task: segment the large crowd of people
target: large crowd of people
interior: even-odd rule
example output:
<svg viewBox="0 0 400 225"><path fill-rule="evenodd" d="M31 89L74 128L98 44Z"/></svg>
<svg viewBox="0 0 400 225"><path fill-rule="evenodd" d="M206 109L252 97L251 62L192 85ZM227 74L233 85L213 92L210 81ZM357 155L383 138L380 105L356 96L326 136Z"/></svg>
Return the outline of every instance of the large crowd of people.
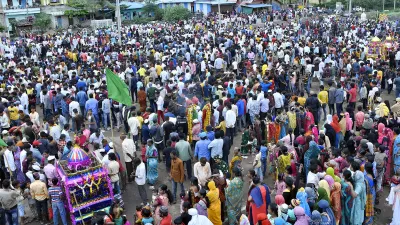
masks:
<svg viewBox="0 0 400 225"><path fill-rule="evenodd" d="M261 12L248 15L229 12L219 19L215 14L176 23L155 23L122 27L121 41L114 29L97 29L90 33L68 32L45 35L24 34L12 39L4 38L0 44L0 125L1 129L0 152L0 224L16 225L29 223L33 218L47 224L51 218L55 225L68 223L64 194L55 166L56 161L66 159L73 146L78 146L96 157L108 171L114 194L132 193L139 198L134 218L118 204L112 204L109 213L94 223L109 225L135 224L172 225L240 224L283 225L353 225L372 224L386 199L394 212L390 225L400 224L400 89L400 52L397 48L396 24L387 21L363 20L355 16L345 17L307 10L286 9L276 12ZM127 106L108 98L105 69L111 69L129 87L133 106ZM371 57L368 46L374 36L394 39L393 47ZM171 215L170 205L180 203L180 215ZM108 134L110 130L121 133L112 141ZM157 173L163 169L170 175L162 180ZM389 196L382 196L384 187L391 190ZM252 163L248 166L242 163L246 159Z"/></svg>

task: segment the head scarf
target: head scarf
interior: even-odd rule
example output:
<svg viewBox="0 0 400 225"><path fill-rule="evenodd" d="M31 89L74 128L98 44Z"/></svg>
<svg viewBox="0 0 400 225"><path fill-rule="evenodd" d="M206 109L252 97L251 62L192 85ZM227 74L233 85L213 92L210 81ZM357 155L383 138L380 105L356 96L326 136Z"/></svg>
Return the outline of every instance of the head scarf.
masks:
<svg viewBox="0 0 400 225"><path fill-rule="evenodd" d="M305 213L305 212L304 208L300 207L301 206L296 206L294 209L294 214L295 214L297 219L295 223L295 225L306 225L310 224L308 222L308 217Z"/></svg>
<svg viewBox="0 0 400 225"><path fill-rule="evenodd" d="M385 128L385 125L383 123L379 123L378 126L378 136L379 134L378 141L380 143L382 143L382 140L384 136L383 132Z"/></svg>
<svg viewBox="0 0 400 225"><path fill-rule="evenodd" d="M334 180L332 176L331 175L327 175L324 177L324 181L325 179L327 181L330 188L331 191L334 184Z"/></svg>
<svg viewBox="0 0 400 225"><path fill-rule="evenodd" d="M311 220L309 224L310 225L320 225L321 221L321 213L320 215L319 211L315 210L312 212L311 219Z"/></svg>
<svg viewBox="0 0 400 225"><path fill-rule="evenodd" d="M365 114L364 123L363 121L362 127L369 130L373 128L373 121L370 117L369 119L369 115L367 114Z"/></svg>
<svg viewBox="0 0 400 225"><path fill-rule="evenodd" d="M393 139L394 141L393 135L394 137L393 132L390 128L385 128L383 131L384 137L387 137L388 141L387 146L392 146L393 144Z"/></svg>
<svg viewBox="0 0 400 225"><path fill-rule="evenodd" d="M257 215L257 217L258 225L271 225L271 224L266 213L261 213Z"/></svg>
<svg viewBox="0 0 400 225"><path fill-rule="evenodd" d="M305 191L307 194L308 201L310 201L315 202L316 198L317 198L316 193L314 189L310 187L306 187L305 190Z"/></svg>
<svg viewBox="0 0 400 225"><path fill-rule="evenodd" d="M333 116L333 120L330 124L336 133L340 132L341 130L339 123L339 118L336 114Z"/></svg>
<svg viewBox="0 0 400 225"><path fill-rule="evenodd" d="M286 222L280 217L278 217L274 219L274 225L285 225Z"/></svg>
<svg viewBox="0 0 400 225"><path fill-rule="evenodd" d="M281 195L276 195L275 198L275 203L279 206L283 204L284 203L285 203L284 197Z"/></svg>
<svg viewBox="0 0 400 225"><path fill-rule="evenodd" d="M327 115L326 123L329 124L332 122L332 115L330 114Z"/></svg>
<svg viewBox="0 0 400 225"><path fill-rule="evenodd" d="M345 112L346 124L346 130L352 130L353 124L353 122L351 118L350 119L350 114L347 112Z"/></svg>
<svg viewBox="0 0 400 225"><path fill-rule="evenodd" d="M328 201L322 200L318 202L318 206L322 211L323 212L327 213L329 217L330 220L329 225L336 225L336 220L334 216L333 212L329 205L330 203Z"/></svg>
<svg viewBox="0 0 400 225"><path fill-rule="evenodd" d="M341 197L341 185L339 182L335 182L333 186L333 188L331 192L331 196L330 197L333 211L335 211L335 214L337 218L340 218L341 212L341 201L340 203Z"/></svg>
<svg viewBox="0 0 400 225"><path fill-rule="evenodd" d="M325 180L320 180L319 182L319 186L320 188L324 188L326 190L328 198L329 198L330 194L330 191L331 189L327 181Z"/></svg>
<svg viewBox="0 0 400 225"><path fill-rule="evenodd" d="M216 185L214 181L210 181L208 184L209 192L208 191L207 196L210 201L210 202L214 202L218 200L219 202L219 191L216 187Z"/></svg>
<svg viewBox="0 0 400 225"><path fill-rule="evenodd" d="M306 193L304 188L300 188L297 193L296 196L297 199L300 200L300 206L304 209L305 213L307 216L311 216L311 211L307 201L308 197L307 193Z"/></svg>
<svg viewBox="0 0 400 225"><path fill-rule="evenodd" d="M335 176L334 171L335 170L331 167L328 167L326 170L326 174L331 176L334 177Z"/></svg>
<svg viewBox="0 0 400 225"><path fill-rule="evenodd" d="M310 159L314 158L318 158L318 157L320 150L315 141L310 141L309 145L309 149L306 152L304 157L306 157Z"/></svg>
<svg viewBox="0 0 400 225"><path fill-rule="evenodd" d="M330 202L330 199L325 189L321 187L319 187L318 190L318 198L317 200L318 202L322 200L326 200L326 201Z"/></svg>

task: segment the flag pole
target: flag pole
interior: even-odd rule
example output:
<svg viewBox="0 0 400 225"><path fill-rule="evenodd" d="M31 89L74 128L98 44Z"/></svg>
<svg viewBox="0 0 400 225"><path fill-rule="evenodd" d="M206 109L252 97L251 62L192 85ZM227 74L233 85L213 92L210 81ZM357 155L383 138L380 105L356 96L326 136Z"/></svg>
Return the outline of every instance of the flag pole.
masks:
<svg viewBox="0 0 400 225"><path fill-rule="evenodd" d="M111 100L111 107L110 116L109 114L110 119L111 133L112 139L111 137L112 142L114 138L113 126L112 117L113 109L112 111L113 107L113 102L112 101L114 100Z"/></svg>

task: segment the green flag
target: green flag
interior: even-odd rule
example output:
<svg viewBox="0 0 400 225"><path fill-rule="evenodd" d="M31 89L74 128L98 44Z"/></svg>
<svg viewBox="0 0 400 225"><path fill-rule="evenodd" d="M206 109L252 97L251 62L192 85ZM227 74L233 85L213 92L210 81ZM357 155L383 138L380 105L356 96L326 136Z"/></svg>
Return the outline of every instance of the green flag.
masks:
<svg viewBox="0 0 400 225"><path fill-rule="evenodd" d="M8 146L3 139L0 138L0 146L3 147L7 147Z"/></svg>
<svg viewBox="0 0 400 225"><path fill-rule="evenodd" d="M121 80L118 76L118 75L114 74L110 69L106 69L106 78L108 94L108 97L118 102L128 106L132 106L131 96L129 94L129 89L125 82Z"/></svg>

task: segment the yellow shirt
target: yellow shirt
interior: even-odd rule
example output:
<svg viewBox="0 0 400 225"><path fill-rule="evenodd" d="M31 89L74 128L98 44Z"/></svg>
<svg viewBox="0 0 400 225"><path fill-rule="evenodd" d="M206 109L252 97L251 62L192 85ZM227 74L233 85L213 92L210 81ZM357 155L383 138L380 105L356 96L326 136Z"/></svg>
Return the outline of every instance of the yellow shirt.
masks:
<svg viewBox="0 0 400 225"><path fill-rule="evenodd" d="M326 103L327 105L328 101L328 92L326 91L321 91L320 93L319 91L318 98L321 103Z"/></svg>
<svg viewBox="0 0 400 225"><path fill-rule="evenodd" d="M8 108L10 119L11 120L17 120L19 119L18 108L14 106L14 107L9 106Z"/></svg>
<svg viewBox="0 0 400 225"><path fill-rule="evenodd" d="M137 71L141 77L145 76L146 70L147 69L144 69L143 67L141 68Z"/></svg>
<svg viewBox="0 0 400 225"><path fill-rule="evenodd" d="M306 101L306 98L302 97L298 97L298 103L302 106L304 106Z"/></svg>
<svg viewBox="0 0 400 225"><path fill-rule="evenodd" d="M39 180L36 180L30 184L30 192L33 200L34 199L40 201L42 201L48 198L48 191L45 183Z"/></svg>
<svg viewBox="0 0 400 225"><path fill-rule="evenodd" d="M34 89L32 88L30 89L26 89L28 95L33 94Z"/></svg>
<svg viewBox="0 0 400 225"><path fill-rule="evenodd" d="M143 125L144 120L142 116L138 116L135 118L137 118L140 124L139 125L140 130L142 127L142 123Z"/></svg>
<svg viewBox="0 0 400 225"><path fill-rule="evenodd" d="M160 65L156 65L155 67L157 75L160 76L160 74L162 71L162 66Z"/></svg>
<svg viewBox="0 0 400 225"><path fill-rule="evenodd" d="M221 121L218 126L214 127L217 128L222 129L220 130L224 131L225 134L226 132L226 122L225 121Z"/></svg>
<svg viewBox="0 0 400 225"><path fill-rule="evenodd" d="M380 80L382 79L383 73L380 69L378 72L377 70L377 79Z"/></svg>
<svg viewBox="0 0 400 225"><path fill-rule="evenodd" d="M268 68L268 65L266 64L265 63L262 67L262 75L265 75Z"/></svg>

